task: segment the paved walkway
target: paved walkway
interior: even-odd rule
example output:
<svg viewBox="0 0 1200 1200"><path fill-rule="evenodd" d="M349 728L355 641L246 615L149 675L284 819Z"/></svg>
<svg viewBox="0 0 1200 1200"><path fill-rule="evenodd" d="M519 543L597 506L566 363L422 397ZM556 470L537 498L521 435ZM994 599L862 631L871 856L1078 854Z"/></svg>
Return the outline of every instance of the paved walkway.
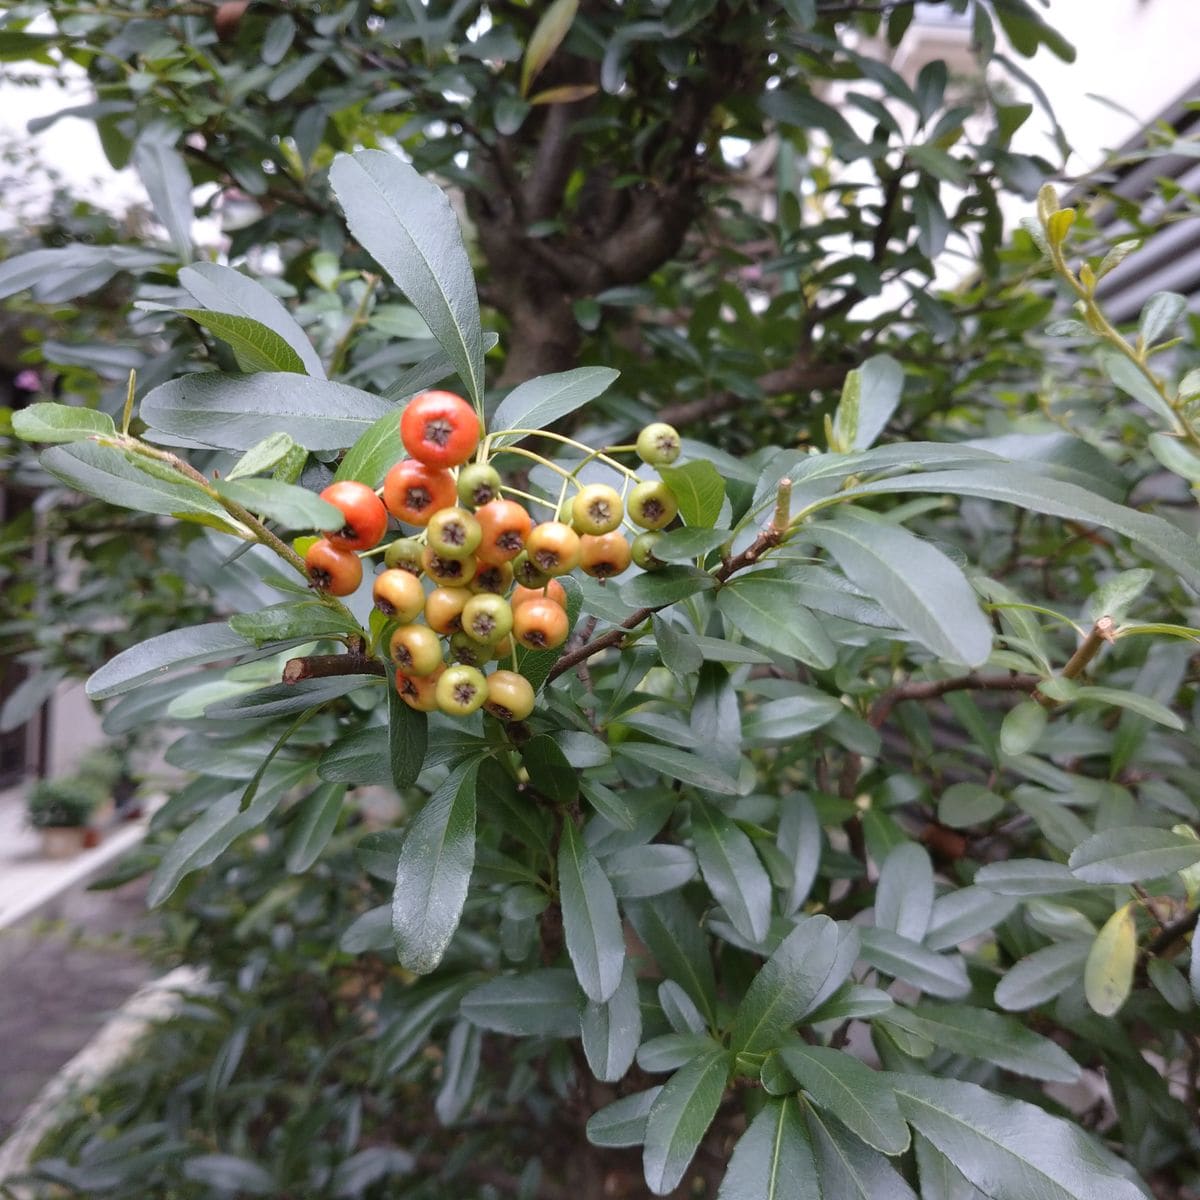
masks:
<svg viewBox="0 0 1200 1200"><path fill-rule="evenodd" d="M66 861L52 862L39 858L37 835L23 827L23 808L10 802L0 804L0 1142L4 1139L27 1105L62 1066L77 1053L125 1000L155 973L133 946L138 931L147 927L144 879L112 891L88 892L85 885L141 840L142 831L132 824L114 829L98 848Z"/></svg>

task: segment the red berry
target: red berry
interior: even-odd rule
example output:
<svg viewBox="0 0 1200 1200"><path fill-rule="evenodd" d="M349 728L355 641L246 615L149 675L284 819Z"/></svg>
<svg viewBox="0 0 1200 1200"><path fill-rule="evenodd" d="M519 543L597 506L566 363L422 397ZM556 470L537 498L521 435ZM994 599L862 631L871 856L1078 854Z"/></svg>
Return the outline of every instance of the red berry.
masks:
<svg viewBox="0 0 1200 1200"><path fill-rule="evenodd" d="M461 396L445 391L433 390L419 394L410 401L401 416L400 425L401 440L412 458L434 467L447 467L461 465L473 454L478 444L481 432L479 419L474 410Z"/></svg>
<svg viewBox="0 0 1200 1200"><path fill-rule="evenodd" d="M362 580L363 572L361 561L353 551L341 549L326 539L321 539L311 546L304 559L311 583L316 588L336 596L349 595L356 591Z"/></svg>
<svg viewBox="0 0 1200 1200"><path fill-rule="evenodd" d="M361 483L347 480L333 483L320 492L320 498L338 508L344 514L345 522L340 529L329 531L325 536L335 545L347 550L369 550L379 543L387 529L388 514L383 504L373 490Z"/></svg>

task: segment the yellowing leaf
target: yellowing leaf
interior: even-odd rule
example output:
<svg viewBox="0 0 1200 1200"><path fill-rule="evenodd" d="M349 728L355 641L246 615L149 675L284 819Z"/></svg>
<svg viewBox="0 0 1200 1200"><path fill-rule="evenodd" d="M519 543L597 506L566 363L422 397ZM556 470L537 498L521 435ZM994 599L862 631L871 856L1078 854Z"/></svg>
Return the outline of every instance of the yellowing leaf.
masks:
<svg viewBox="0 0 1200 1200"><path fill-rule="evenodd" d="M1085 993L1089 1006L1101 1016L1112 1016L1119 1011L1128 997L1132 986L1137 948L1136 926L1132 912L1133 901L1114 912L1106 922L1098 934L1087 959L1084 977Z"/></svg>
<svg viewBox="0 0 1200 1200"><path fill-rule="evenodd" d="M568 33L578 8L578 0L556 0L545 12L536 26L528 44L522 66L520 88L522 96L527 95L530 84L553 55Z"/></svg>

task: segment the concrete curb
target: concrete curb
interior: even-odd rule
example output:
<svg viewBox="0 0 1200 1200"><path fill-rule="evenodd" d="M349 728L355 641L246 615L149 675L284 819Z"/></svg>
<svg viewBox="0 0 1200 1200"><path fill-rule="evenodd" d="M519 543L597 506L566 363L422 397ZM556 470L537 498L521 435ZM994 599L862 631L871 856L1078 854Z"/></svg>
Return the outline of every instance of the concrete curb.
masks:
<svg viewBox="0 0 1200 1200"><path fill-rule="evenodd" d="M183 965L139 989L100 1030L92 1040L68 1062L46 1086L26 1111L8 1139L0 1147L0 1185L27 1169L31 1155L40 1141L71 1109L83 1095L130 1056L139 1042L152 1028L177 1012L188 996L202 989L206 979L205 972ZM13 1187L15 1197L27 1194Z"/></svg>

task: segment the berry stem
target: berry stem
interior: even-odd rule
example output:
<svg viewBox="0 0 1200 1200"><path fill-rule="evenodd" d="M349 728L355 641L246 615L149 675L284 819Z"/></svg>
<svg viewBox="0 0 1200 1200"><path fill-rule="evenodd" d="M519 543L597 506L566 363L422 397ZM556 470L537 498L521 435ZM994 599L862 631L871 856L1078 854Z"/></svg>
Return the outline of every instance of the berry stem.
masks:
<svg viewBox="0 0 1200 1200"><path fill-rule="evenodd" d="M636 472L628 468L602 451L598 451L584 443L572 438L546 430L522 429L510 429L492 432L484 441L489 445L494 438L505 436L534 437L544 437L576 448L600 460L625 475L636 478ZM513 447L506 446L498 448L505 451L513 451Z"/></svg>
<svg viewBox="0 0 1200 1200"><path fill-rule="evenodd" d="M358 328L365 324L367 312L375 290L381 280L379 276L364 272L365 288L355 311L333 351L328 369L330 377L336 376L343 368L351 339Z"/></svg>
<svg viewBox="0 0 1200 1200"><path fill-rule="evenodd" d="M573 479L573 474L561 466L532 451L513 446L501 448L497 453L512 454L531 460L547 468L565 479Z"/></svg>
<svg viewBox="0 0 1200 1200"><path fill-rule="evenodd" d="M516 496L529 502L553 509L557 511L557 506L551 502L519 489L502 484L500 490L505 493Z"/></svg>

